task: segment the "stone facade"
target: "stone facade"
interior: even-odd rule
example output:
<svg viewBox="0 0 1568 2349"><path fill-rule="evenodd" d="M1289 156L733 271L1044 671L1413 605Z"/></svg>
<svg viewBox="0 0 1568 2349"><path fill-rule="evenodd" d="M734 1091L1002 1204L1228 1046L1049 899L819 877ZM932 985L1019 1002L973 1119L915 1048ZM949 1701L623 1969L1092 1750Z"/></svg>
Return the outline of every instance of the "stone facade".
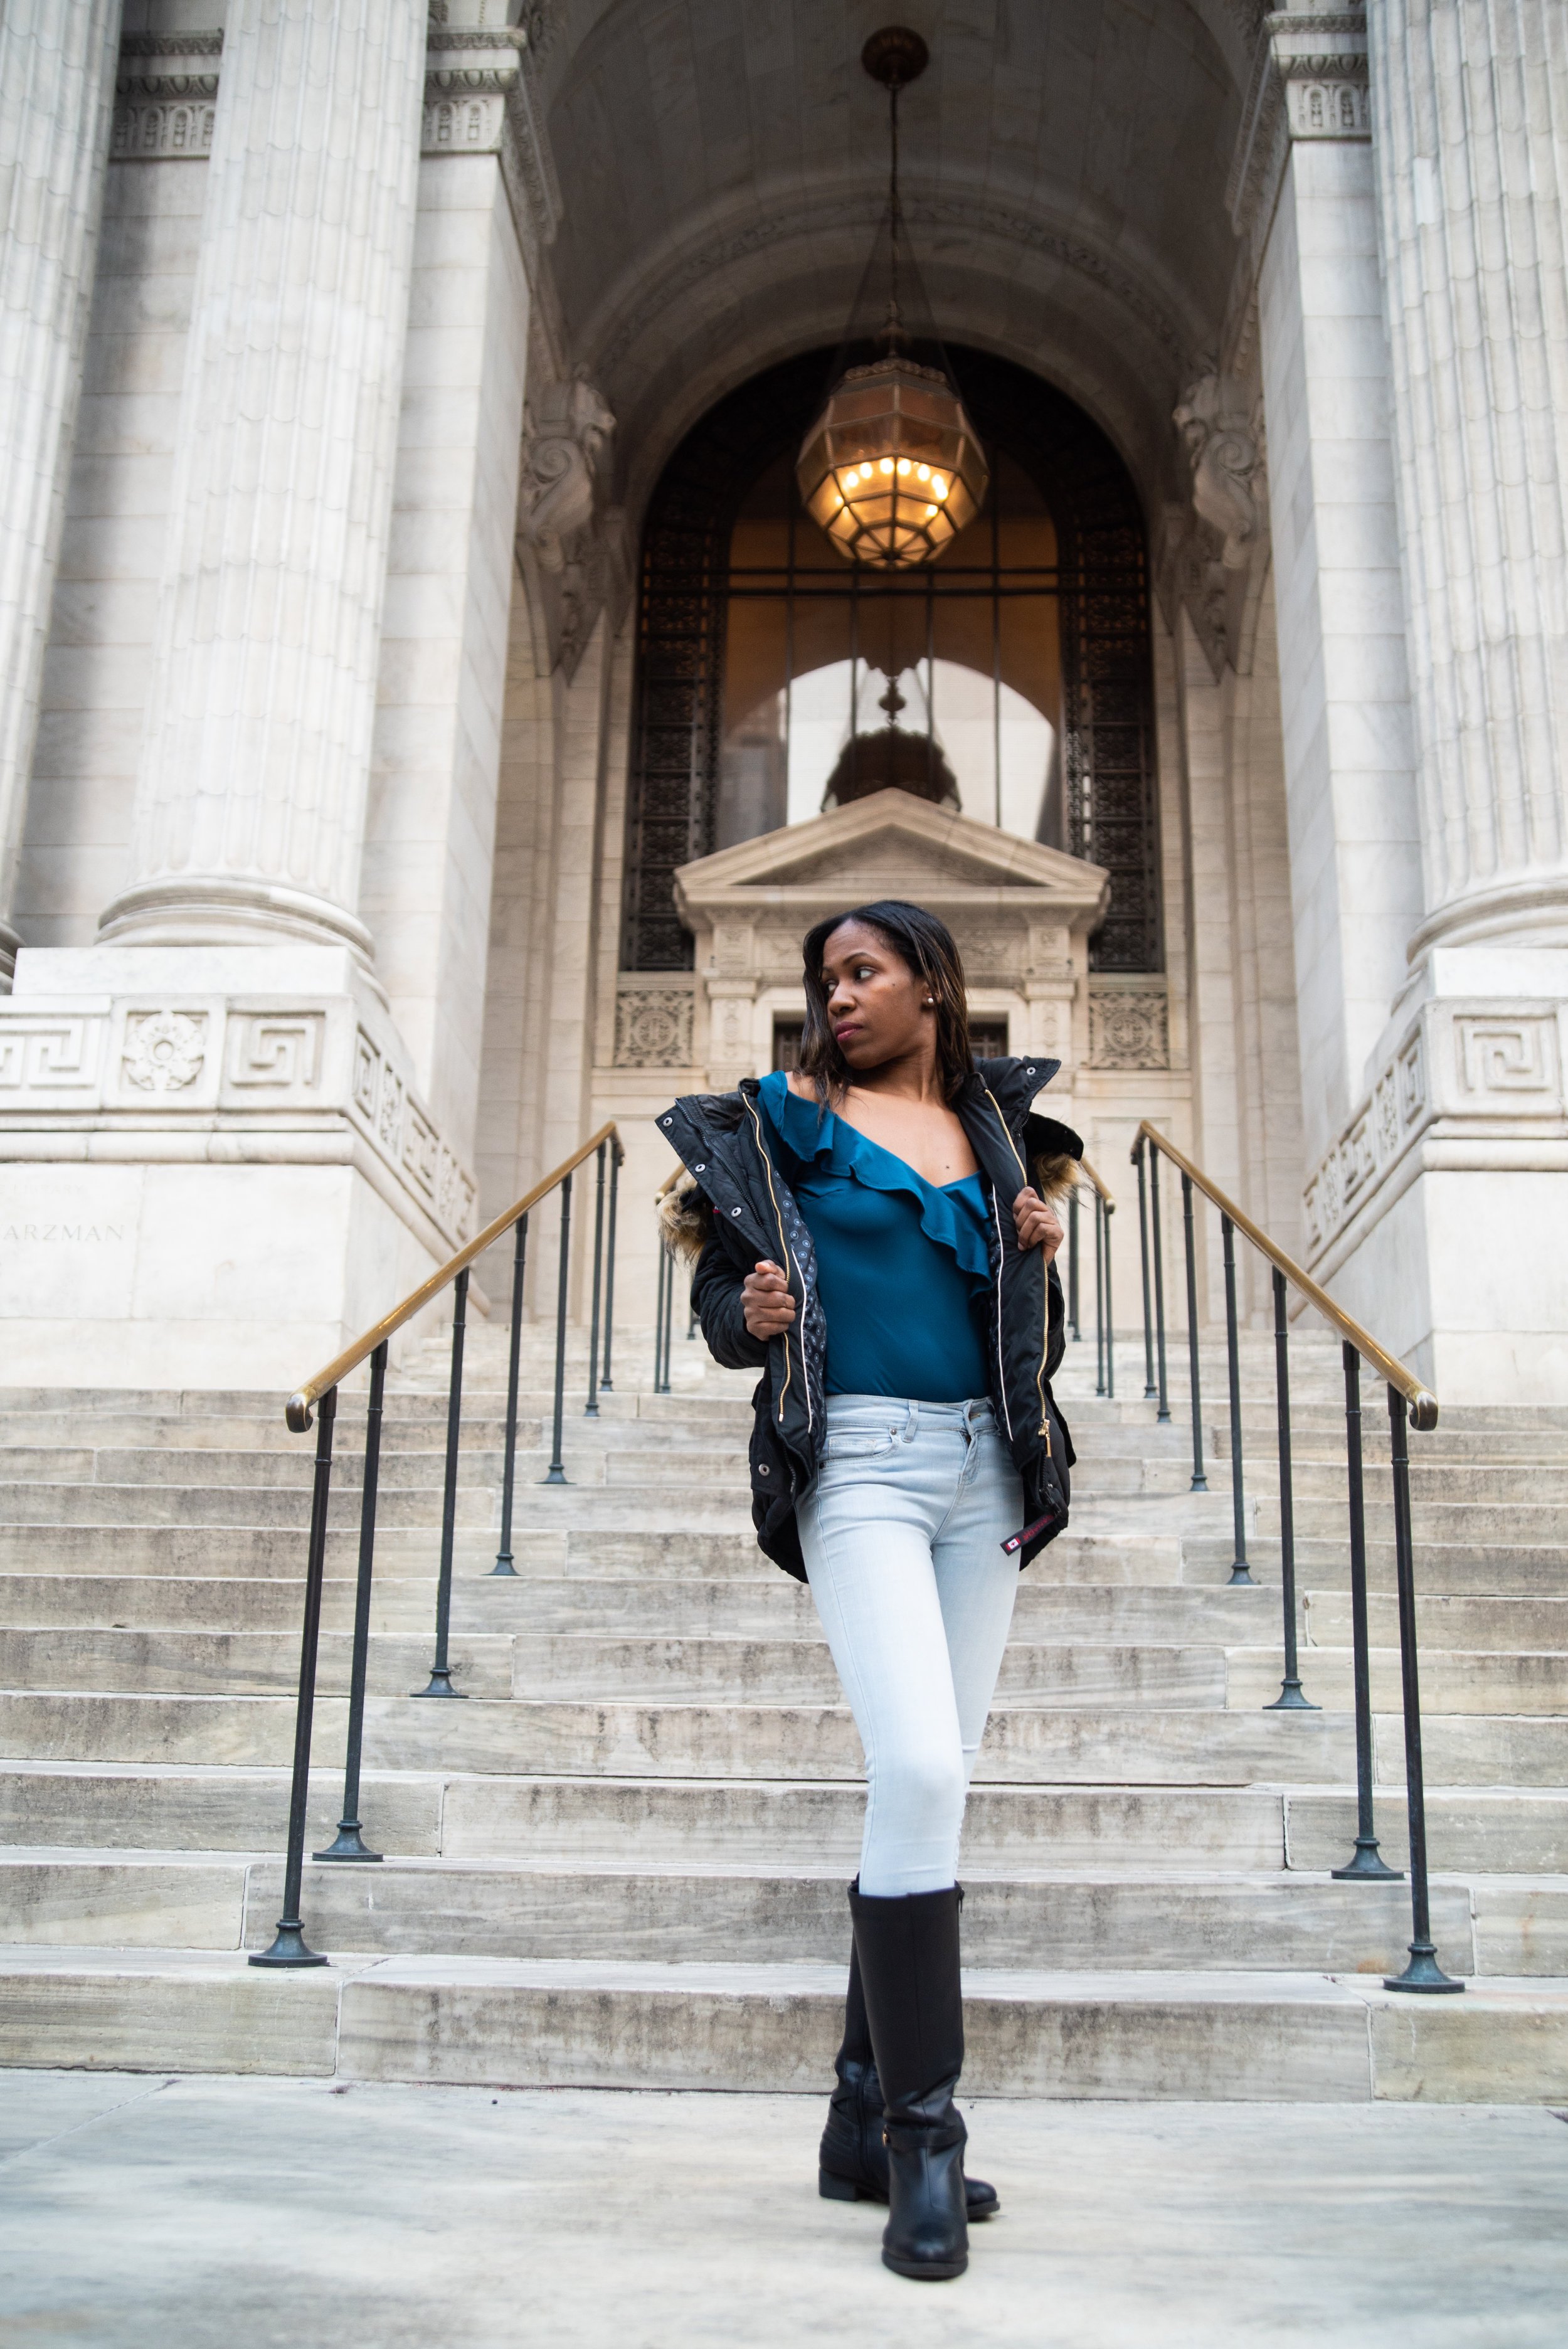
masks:
<svg viewBox="0 0 1568 2349"><path fill-rule="evenodd" d="M906 100L905 209L944 331L1035 368L1084 408L1126 460L1149 523L1161 969L1091 970L1098 869L922 805L865 802L682 868L690 972L620 968L640 529L651 490L684 436L726 391L841 332L882 202L876 92L789 5L716 47L691 5L308 0L17 0L0 29L0 162L8 193L0 395L13 462L0 510L0 1290L11 1379L232 1384L232 1361L285 1387L610 1115L624 1123L633 1197L665 1171L653 1116L671 1092L765 1067L798 998L798 938L814 912L885 890L919 895L954 923L980 1019L1065 1063L1056 1095L1115 1189L1140 1116L1153 1116L1445 1398L1539 1400L1568 1364L1568 1306L1551 1282L1568 995L1565 193L1568 60L1555 11L1510 0L1479 18L1459 0L1270 13L1226 0L1161 0L1011 19L1008 38L944 45ZM651 1279L652 1238L626 1216L623 1295ZM1137 1296L1134 1217L1114 1221L1119 1298ZM1205 1232L1200 1309L1218 1305L1218 1232Z"/></svg>

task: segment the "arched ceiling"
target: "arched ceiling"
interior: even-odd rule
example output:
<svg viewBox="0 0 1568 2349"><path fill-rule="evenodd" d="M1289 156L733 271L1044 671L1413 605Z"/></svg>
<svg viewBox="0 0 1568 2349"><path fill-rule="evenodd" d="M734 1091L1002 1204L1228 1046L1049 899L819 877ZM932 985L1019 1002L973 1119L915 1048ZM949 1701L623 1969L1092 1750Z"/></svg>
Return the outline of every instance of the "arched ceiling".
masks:
<svg viewBox="0 0 1568 2349"><path fill-rule="evenodd" d="M886 99L857 61L865 35L888 20L912 23L931 46L931 67L902 99L904 210L942 332L1029 364L1075 395L1117 441L1150 503L1165 492L1174 452L1169 412L1198 355L1217 343L1236 250L1223 201L1258 0L556 0L537 48L565 213L551 257L571 355L589 367L617 418L621 489L634 512L684 429L721 392L770 361L835 337L848 315L885 200Z"/></svg>

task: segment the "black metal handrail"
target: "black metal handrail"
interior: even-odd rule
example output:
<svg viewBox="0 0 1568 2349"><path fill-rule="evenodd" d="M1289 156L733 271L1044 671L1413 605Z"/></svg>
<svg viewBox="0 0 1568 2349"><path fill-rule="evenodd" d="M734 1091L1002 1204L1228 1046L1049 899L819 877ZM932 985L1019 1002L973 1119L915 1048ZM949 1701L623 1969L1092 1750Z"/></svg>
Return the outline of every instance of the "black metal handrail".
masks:
<svg viewBox="0 0 1568 2349"><path fill-rule="evenodd" d="M380 1448L389 1341L395 1332L451 1285L453 1305L441 1532L433 1659L428 1684L411 1696L464 1701L450 1681L449 1637L462 1407L462 1375L469 1270L476 1258L510 1230L514 1242L500 1537L493 1575L515 1575L512 1539L522 1309L529 1214L552 1192L561 1190L552 1455L544 1484L567 1483L562 1459L566 1329L570 1286L571 1205L573 1173L592 1156L596 1167L588 1390L584 1416L598 1417L600 1394L612 1390L611 1360L618 1174L625 1154L614 1123L606 1124L290 1398L284 1414L292 1433L306 1432L315 1405L317 1433L298 1688L283 1912L271 1947L250 1955L251 1965L299 1969L327 1962L304 1942L301 1916L304 1837L335 1418L340 1383L365 1360L370 1364L342 1816L332 1846L313 1856L317 1862L377 1863L383 1856L365 1845L358 1810ZM606 1164L608 1167L608 1245L606 1249Z"/></svg>
<svg viewBox="0 0 1568 2349"><path fill-rule="evenodd" d="M1345 1377L1358 1826L1352 1858L1332 1875L1351 1881L1393 1881L1402 1875L1383 1862L1376 1836L1360 1393L1360 1363L1367 1361L1387 1383L1412 1899L1412 1934L1408 1968L1385 1981L1390 1990L1456 1993L1465 1987L1439 1969L1430 1934L1407 1428L1429 1431L1438 1423L1438 1400L1398 1359L1387 1351L1161 1132L1144 1119L1130 1154L1139 1175L1147 1397L1158 1400L1158 1419L1170 1420L1158 1164L1163 1154L1181 1175L1193 1464L1191 1490L1208 1490L1203 1461L1193 1194L1202 1194L1220 1212L1225 1294L1233 1538L1230 1587L1253 1583L1247 1558L1234 1236L1239 1230L1271 1263L1280 1490L1284 1674L1280 1694L1266 1710L1316 1712L1303 1690L1297 1649L1286 1284L1294 1285L1341 1337Z"/></svg>
<svg viewBox="0 0 1568 2349"><path fill-rule="evenodd" d="M1088 1184L1094 1219L1096 1395L1115 1398L1114 1328L1111 1298L1110 1219L1116 1207L1115 1196L1086 1156L1078 1162L1083 1181L1074 1178L1068 1191L1068 1273L1067 1323L1074 1341L1081 1339L1079 1299L1079 1192Z"/></svg>

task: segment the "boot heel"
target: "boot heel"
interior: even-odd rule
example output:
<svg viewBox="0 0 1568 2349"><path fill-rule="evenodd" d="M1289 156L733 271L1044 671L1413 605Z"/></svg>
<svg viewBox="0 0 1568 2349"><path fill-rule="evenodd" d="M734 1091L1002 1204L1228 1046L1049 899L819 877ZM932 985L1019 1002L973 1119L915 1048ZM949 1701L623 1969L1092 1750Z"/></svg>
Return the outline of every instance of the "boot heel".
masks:
<svg viewBox="0 0 1568 2349"><path fill-rule="evenodd" d="M823 2168L819 2168L819 2193L821 2198L853 2203L863 2199L861 2190L854 2181L841 2178Z"/></svg>

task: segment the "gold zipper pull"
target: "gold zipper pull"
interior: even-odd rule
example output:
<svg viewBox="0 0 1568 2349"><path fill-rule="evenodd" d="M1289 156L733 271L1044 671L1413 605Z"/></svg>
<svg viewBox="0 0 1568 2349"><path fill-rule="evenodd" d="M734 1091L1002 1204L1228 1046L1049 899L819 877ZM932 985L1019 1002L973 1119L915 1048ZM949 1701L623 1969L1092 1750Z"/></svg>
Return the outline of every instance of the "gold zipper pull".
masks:
<svg viewBox="0 0 1568 2349"><path fill-rule="evenodd" d="M1045 1437L1047 1453L1048 1457L1053 1456L1052 1452L1050 1426L1047 1418L1043 1418L1038 1433Z"/></svg>

